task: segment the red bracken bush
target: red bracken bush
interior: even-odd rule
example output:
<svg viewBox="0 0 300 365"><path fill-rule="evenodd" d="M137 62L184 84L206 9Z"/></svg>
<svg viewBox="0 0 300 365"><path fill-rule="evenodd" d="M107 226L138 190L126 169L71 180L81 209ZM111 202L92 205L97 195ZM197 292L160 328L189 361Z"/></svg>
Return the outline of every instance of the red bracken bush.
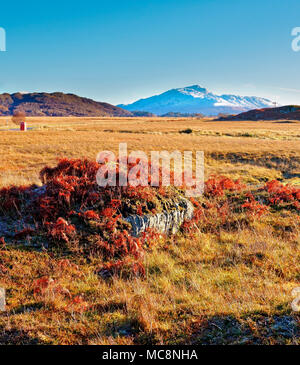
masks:
<svg viewBox="0 0 300 365"><path fill-rule="evenodd" d="M28 237L32 235L35 231L34 229L30 228L24 228L24 229L16 233L14 237L16 240L20 240Z"/></svg>
<svg viewBox="0 0 300 365"><path fill-rule="evenodd" d="M0 248L4 248L6 245L6 243L4 237L0 237Z"/></svg>
<svg viewBox="0 0 300 365"><path fill-rule="evenodd" d="M99 168L99 163L87 160L75 159L71 159L63 158L65 159L60 159L59 163L55 168L45 167L42 171L41 169L40 175L41 179L44 184L54 180L58 177L67 176L77 177L81 178L83 177L90 181L94 179Z"/></svg>
<svg viewBox="0 0 300 365"><path fill-rule="evenodd" d="M146 248L152 245L160 239L156 232L147 231L139 237L132 237L131 232L132 226L123 219L132 214L153 214L166 209L170 210L174 201L174 207L179 207L176 199L183 191L183 187L165 187L160 184L155 187L148 186L98 187L96 179L96 175L101 165L92 161L76 159L61 159L55 168L45 167L40 174L44 186L37 194L32 187L8 188L0 190L0 215L8 211L15 215L26 215L30 221L27 227L34 226L34 231L23 230L17 233L15 238L22 239L31 235L53 247L81 248L81 252L97 254L102 258L104 271L117 272L121 266L127 265L133 273L142 276L142 259ZM201 222L208 222L213 229L226 223L237 209L241 213L244 209L254 215L261 216L268 208L250 196L246 196L246 200L241 198L239 194L229 194L236 192L242 192L241 196L244 197L246 186L239 180L232 180L226 177L211 176L205 184L205 196L199 200L190 199L195 207L193 220L183 223L183 231L190 232L199 228ZM296 207L299 202L299 189L283 185L277 182L271 182L265 185L263 193L268 195L266 204L272 205L282 202L289 202ZM117 183L120 179L123 172L119 168L119 162L116 161ZM128 170L135 165L129 163Z"/></svg>
<svg viewBox="0 0 300 365"><path fill-rule="evenodd" d="M208 196L224 196L225 192L228 191L241 191L245 189L247 185L243 184L242 184L240 180L233 180L229 178L222 176L216 177L218 176L211 176L205 183L205 194Z"/></svg>
<svg viewBox="0 0 300 365"><path fill-rule="evenodd" d="M119 275L128 276L132 275L141 277L145 277L146 274L144 266L141 262L126 259L124 260L120 260L113 262L109 262L105 264L101 267L96 270L97 274L104 278L110 277L114 275Z"/></svg>
<svg viewBox="0 0 300 365"><path fill-rule="evenodd" d="M48 277L43 277L34 281L33 286L33 290L34 294L43 294L46 290L48 288L54 284L54 280L52 278Z"/></svg>
<svg viewBox="0 0 300 365"><path fill-rule="evenodd" d="M90 306L84 299L82 295L77 295L70 300L67 307L66 306L66 311L71 312L77 312L81 313L89 309L90 307Z"/></svg>
<svg viewBox="0 0 300 365"><path fill-rule="evenodd" d="M91 210L88 210L81 214L85 219L101 220L100 219L99 213L98 215L95 211Z"/></svg>
<svg viewBox="0 0 300 365"><path fill-rule="evenodd" d="M34 199L30 207L32 215L40 230L45 233L50 245L59 246L65 244L71 249L74 241L74 248L80 246L87 251L101 254L104 260L122 260L128 256L138 264L132 266L134 272L138 270L145 246L152 244L155 239L154 232L147 231L138 238L131 235L131 225L122 219L131 214L155 214L161 203L163 209L164 200L170 205L170 198L175 197L178 191L163 187L159 183L157 187L142 186L110 187L98 187L96 179L96 175L101 165L95 162L76 159L72 160L62 159L55 168L46 167L40 172L41 179L45 186L45 192ZM117 183L119 181L122 173L119 169L119 164L116 160ZM136 164L128 164L128 172L132 167Z"/></svg>
<svg viewBox="0 0 300 365"><path fill-rule="evenodd" d="M30 187L26 186L22 186L16 187L17 186L12 186L8 188L4 188L0 189L0 216L4 214L6 215L9 214L13 213L16 215L18 215L20 208L21 210L21 205L29 199L31 194L30 191Z"/></svg>
<svg viewBox="0 0 300 365"><path fill-rule="evenodd" d="M53 239L59 241L69 242L69 239L75 235L76 233L76 229L73 225L69 224L66 220L62 218L58 218L56 222L54 223L49 223L47 224L48 228L48 235Z"/></svg>
<svg viewBox="0 0 300 365"><path fill-rule="evenodd" d="M290 203L297 209L299 209L300 195L300 188L295 187L288 185L284 185L276 180L272 180L274 181L267 182L264 187L264 191L265 189L269 194L269 202L274 206L285 203Z"/></svg>
<svg viewBox="0 0 300 365"><path fill-rule="evenodd" d="M251 214L259 217L266 213L269 209L269 207L260 203L256 201L253 195L249 193L249 194L246 195L247 199L247 200L242 206L242 208L245 208L250 211Z"/></svg>

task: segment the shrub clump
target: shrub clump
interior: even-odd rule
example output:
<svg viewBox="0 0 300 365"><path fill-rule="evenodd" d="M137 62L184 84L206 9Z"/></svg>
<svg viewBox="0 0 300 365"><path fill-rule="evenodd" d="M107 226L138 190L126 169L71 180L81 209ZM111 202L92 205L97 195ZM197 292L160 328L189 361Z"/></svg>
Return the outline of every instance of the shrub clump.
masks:
<svg viewBox="0 0 300 365"><path fill-rule="evenodd" d="M44 185L40 193L36 193L36 187L13 187L0 190L0 202L2 202L2 214L8 211L17 219L22 216L27 226L21 231L17 232L14 238L18 240L29 238L35 242L54 248L79 252L87 255L92 254L100 255L105 263L107 272L109 267L113 272L121 265L119 261L131 256L135 261L130 265L134 272L143 273L140 269L145 247L158 237L154 232L146 232L139 238L131 236L131 225L124 218L131 214L153 214L165 210L177 209L182 191L174 187L151 186L99 187L96 180L96 174L101 166L97 163L88 160L72 159L61 159L55 168L45 167L39 175ZM117 182L120 177L120 173L117 162ZM128 170L133 166L129 165ZM25 211L22 207L26 207Z"/></svg>

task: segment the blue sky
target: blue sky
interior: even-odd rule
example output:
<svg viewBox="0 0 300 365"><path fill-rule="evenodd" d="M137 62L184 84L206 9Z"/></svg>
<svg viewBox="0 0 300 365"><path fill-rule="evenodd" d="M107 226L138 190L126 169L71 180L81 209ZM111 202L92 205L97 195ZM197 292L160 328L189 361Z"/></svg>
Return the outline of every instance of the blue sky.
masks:
<svg viewBox="0 0 300 365"><path fill-rule="evenodd" d="M177 87L199 84L216 93L230 93L268 97L282 104L300 103L300 52L293 52L291 46L292 39L291 32L294 27L300 26L300 0L251 0L148 0L72 1L54 0L50 1L17 1L1 3L0 26L7 30L7 52L0 52L0 92L33 91L57 91L70 92L115 104L129 102Z"/></svg>

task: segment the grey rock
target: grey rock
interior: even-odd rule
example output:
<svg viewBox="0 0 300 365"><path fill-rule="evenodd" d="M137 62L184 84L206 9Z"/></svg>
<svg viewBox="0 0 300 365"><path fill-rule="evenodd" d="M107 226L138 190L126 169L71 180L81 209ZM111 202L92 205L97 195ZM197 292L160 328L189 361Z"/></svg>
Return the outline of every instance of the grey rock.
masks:
<svg viewBox="0 0 300 365"><path fill-rule="evenodd" d="M5 311L6 302L5 293L5 289L0 287L0 311Z"/></svg>
<svg viewBox="0 0 300 365"><path fill-rule="evenodd" d="M185 220L189 220L193 218L194 208L192 204L188 199L182 198L176 209L169 212L165 212L154 214L153 215L149 214L141 216L137 215L131 215L124 220L131 224L132 228L131 234L135 237L137 237L148 228L154 229L160 233L169 234L175 234L179 229L182 224Z"/></svg>

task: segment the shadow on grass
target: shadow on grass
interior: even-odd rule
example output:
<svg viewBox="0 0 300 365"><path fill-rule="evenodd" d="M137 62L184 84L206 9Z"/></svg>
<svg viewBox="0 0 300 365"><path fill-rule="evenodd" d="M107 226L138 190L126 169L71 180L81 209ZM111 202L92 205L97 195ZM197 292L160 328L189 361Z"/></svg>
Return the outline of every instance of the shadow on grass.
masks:
<svg viewBox="0 0 300 365"><path fill-rule="evenodd" d="M2 328L0 328L0 345L35 345L42 344L40 340L37 338L30 336L27 332L14 329L6 330Z"/></svg>
<svg viewBox="0 0 300 365"><path fill-rule="evenodd" d="M32 303L21 305L19 307L12 309L14 310L9 311L9 315L21 314L31 312L37 311L43 308L44 304L45 303L40 302L38 303Z"/></svg>
<svg viewBox="0 0 300 365"><path fill-rule="evenodd" d="M273 122L276 124L297 124L298 122L299 121L294 121L287 120L283 121L279 121Z"/></svg>

